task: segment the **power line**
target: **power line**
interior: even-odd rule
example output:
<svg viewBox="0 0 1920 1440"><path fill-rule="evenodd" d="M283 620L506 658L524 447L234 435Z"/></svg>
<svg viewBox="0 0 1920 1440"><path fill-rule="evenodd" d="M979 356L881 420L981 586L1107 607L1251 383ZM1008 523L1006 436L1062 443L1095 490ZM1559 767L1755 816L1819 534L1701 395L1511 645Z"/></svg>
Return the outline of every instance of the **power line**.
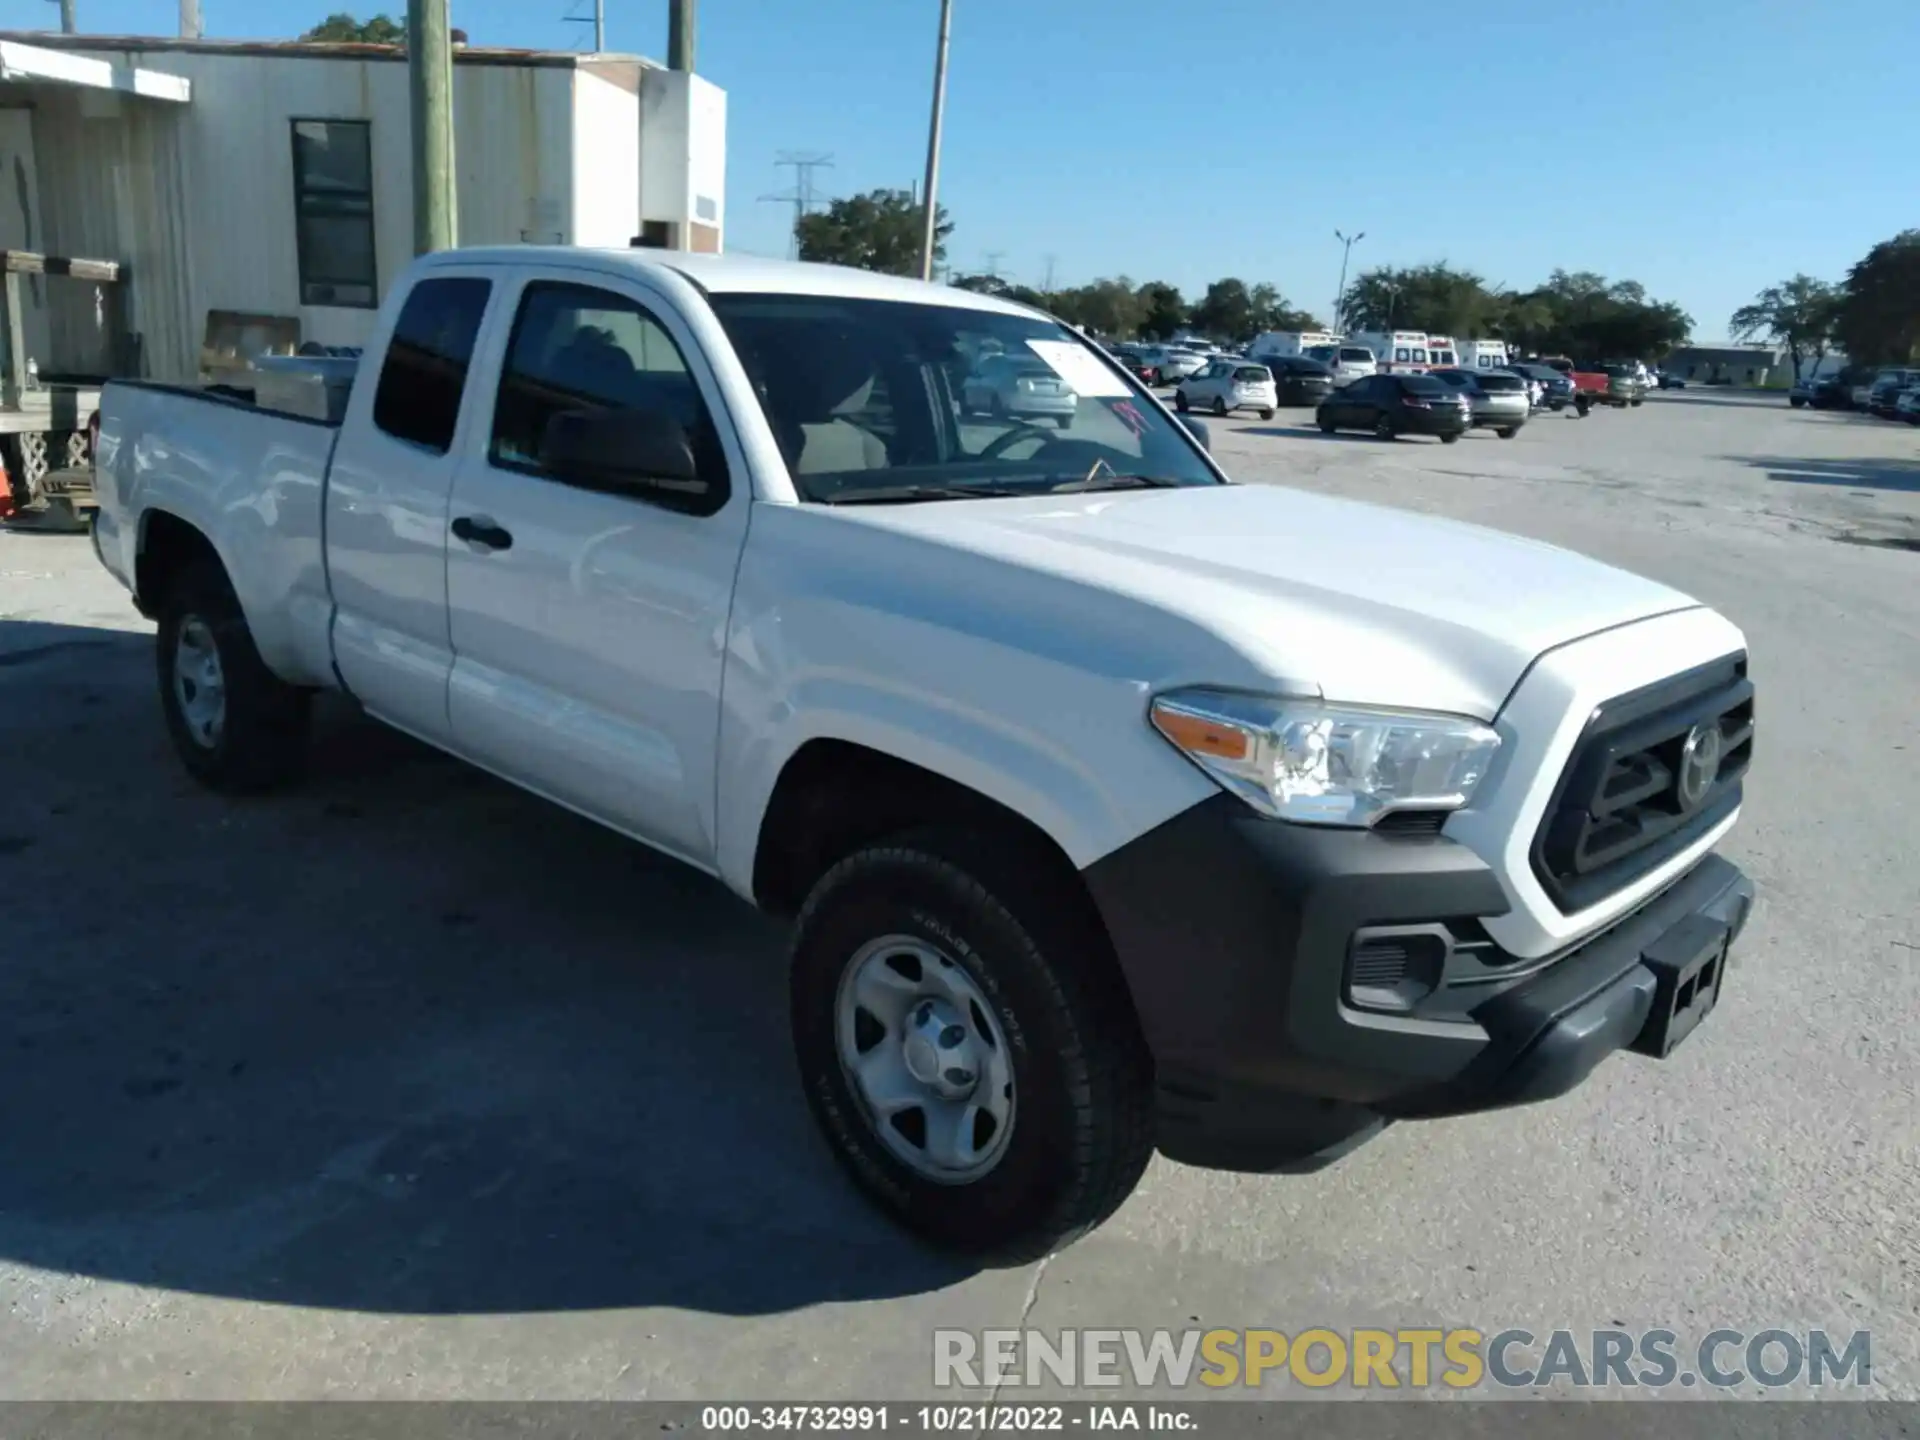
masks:
<svg viewBox="0 0 1920 1440"><path fill-rule="evenodd" d="M776 155L775 168L793 168L796 182L789 189L757 197L761 202L784 203L794 206L794 220L789 242L789 257L797 255L800 223L818 201L813 177L816 170L833 167L834 161L831 153L782 151Z"/></svg>
<svg viewBox="0 0 1920 1440"><path fill-rule="evenodd" d="M1004 257L1005 251L994 250L984 252L985 265L983 273L991 278L998 278L1000 273L1000 262Z"/></svg>
<svg viewBox="0 0 1920 1440"><path fill-rule="evenodd" d="M597 54L605 51L605 0L576 0L562 19L564 24L590 24L593 28L593 51ZM583 5L591 3L591 12L587 14L580 13Z"/></svg>

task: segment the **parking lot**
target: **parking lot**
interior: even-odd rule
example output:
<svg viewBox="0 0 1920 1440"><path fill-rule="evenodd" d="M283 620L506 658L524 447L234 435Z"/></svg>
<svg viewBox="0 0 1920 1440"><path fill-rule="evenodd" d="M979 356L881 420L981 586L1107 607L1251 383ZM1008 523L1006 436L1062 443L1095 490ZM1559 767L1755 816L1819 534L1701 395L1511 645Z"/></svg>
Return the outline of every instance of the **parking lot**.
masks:
<svg viewBox="0 0 1920 1440"><path fill-rule="evenodd" d="M1781 397L1683 391L1626 412L1539 417L1509 442L1478 431L1454 445L1319 434L1304 411L1208 422L1230 474L1481 522L1585 551L1687 589L1743 625L1752 646L1761 739L1744 819L1728 846L1762 894L1718 1013L1666 1064L1616 1057L1585 1088L1549 1106L1395 1130L1320 1176L1260 1178L1156 1166L1110 1225L1042 1266L976 1273L929 1255L885 1228L840 1178L796 1093L787 1043L781 931L691 872L338 710L324 716L311 782L297 794L238 804L197 791L170 755L154 698L148 630L78 537L0 533L0 1357L0 1397L849 1398L929 1394L935 1326L1318 1326L1870 1330L1877 1393L1920 1399L1920 1254L1911 1231L1920 1179L1920 941L1912 866L1920 831L1920 429L1789 408Z"/></svg>

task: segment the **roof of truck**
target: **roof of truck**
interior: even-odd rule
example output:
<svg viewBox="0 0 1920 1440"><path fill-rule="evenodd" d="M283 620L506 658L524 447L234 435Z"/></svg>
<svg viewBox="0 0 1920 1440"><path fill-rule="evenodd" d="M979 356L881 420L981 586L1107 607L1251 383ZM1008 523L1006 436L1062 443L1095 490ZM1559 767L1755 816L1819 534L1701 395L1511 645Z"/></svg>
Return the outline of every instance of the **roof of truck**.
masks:
<svg viewBox="0 0 1920 1440"><path fill-rule="evenodd" d="M713 255L643 247L623 249L517 245L458 249L435 254L428 263L442 264L487 263L523 264L549 262L570 267L646 273L674 272L709 293L777 293L929 303L1010 314L1031 315L1036 312L1020 304L956 287L840 266L735 255Z"/></svg>

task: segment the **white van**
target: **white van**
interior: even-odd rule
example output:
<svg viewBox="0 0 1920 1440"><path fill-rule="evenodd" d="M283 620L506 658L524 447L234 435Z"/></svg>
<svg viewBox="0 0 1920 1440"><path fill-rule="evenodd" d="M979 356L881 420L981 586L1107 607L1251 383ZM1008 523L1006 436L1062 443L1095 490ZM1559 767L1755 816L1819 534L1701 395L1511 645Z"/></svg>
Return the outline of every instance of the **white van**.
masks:
<svg viewBox="0 0 1920 1440"><path fill-rule="evenodd" d="M1306 355L1312 348L1338 345L1339 335L1322 332L1263 332L1252 341L1247 350L1249 358L1259 359L1268 357L1279 358Z"/></svg>
<svg viewBox="0 0 1920 1440"><path fill-rule="evenodd" d="M1459 363L1461 367L1480 371L1506 368L1511 362L1512 356L1505 342L1498 340L1467 340L1459 346Z"/></svg>
<svg viewBox="0 0 1920 1440"><path fill-rule="evenodd" d="M1347 337L1347 343L1367 348L1376 357L1380 371L1423 373L1432 363L1429 358L1428 337L1425 332L1396 330L1387 332L1364 332Z"/></svg>
<svg viewBox="0 0 1920 1440"><path fill-rule="evenodd" d="M1353 341L1313 345L1304 351L1306 357L1326 364L1333 373L1335 387L1342 387L1355 381L1378 373L1379 367L1374 351Z"/></svg>

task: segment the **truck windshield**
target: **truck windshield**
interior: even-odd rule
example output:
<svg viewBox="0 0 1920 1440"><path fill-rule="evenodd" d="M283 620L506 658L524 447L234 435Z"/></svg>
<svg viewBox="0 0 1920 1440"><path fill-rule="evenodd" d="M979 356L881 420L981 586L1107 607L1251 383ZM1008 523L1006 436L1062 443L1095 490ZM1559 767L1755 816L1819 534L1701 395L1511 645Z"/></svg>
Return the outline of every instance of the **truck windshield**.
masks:
<svg viewBox="0 0 1920 1440"><path fill-rule="evenodd" d="M820 296L721 292L709 301L738 354L801 496L811 502L848 503L1044 493L1067 485L1076 490L1151 485L1188 486L1221 484L1194 441L1122 373L1069 329L1038 317L927 303Z"/></svg>

